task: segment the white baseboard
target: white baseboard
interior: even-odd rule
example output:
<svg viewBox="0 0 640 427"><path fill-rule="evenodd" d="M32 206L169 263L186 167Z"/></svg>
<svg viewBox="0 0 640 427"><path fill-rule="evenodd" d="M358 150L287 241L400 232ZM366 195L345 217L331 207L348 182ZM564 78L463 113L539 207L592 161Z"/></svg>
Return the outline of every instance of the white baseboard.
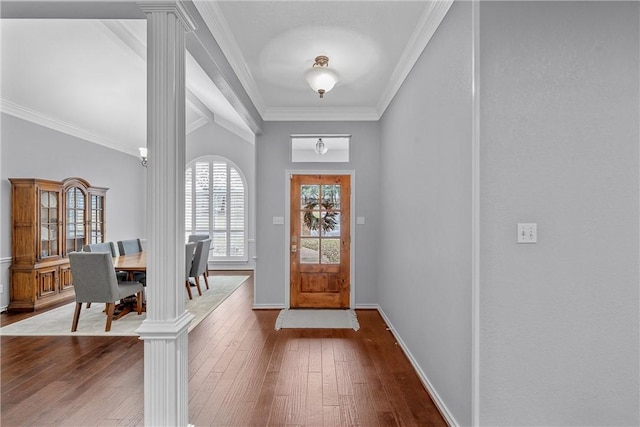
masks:
<svg viewBox="0 0 640 427"><path fill-rule="evenodd" d="M439 411L447 423L451 427L455 427L459 426L455 419L442 400L430 381L405 344L380 306L378 304L377 309L380 314L403 351L408 358L430 396L436 405Z"/></svg>
<svg viewBox="0 0 640 427"><path fill-rule="evenodd" d="M253 305L252 309L257 310L272 310L276 309L279 310L284 309L284 305L270 304L253 304Z"/></svg>
<svg viewBox="0 0 640 427"><path fill-rule="evenodd" d="M356 304L355 307L355 309L369 310L373 309L374 310L378 310L379 312L379 305L375 304Z"/></svg>
<svg viewBox="0 0 640 427"><path fill-rule="evenodd" d="M0 313L6 312L8 310L8 306L4 305L6 306L0 306Z"/></svg>

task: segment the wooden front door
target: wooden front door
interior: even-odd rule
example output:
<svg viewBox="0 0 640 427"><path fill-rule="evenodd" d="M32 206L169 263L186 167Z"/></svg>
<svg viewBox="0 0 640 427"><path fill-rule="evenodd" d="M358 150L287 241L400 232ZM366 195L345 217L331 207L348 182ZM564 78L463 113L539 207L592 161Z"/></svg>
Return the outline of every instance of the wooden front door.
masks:
<svg viewBox="0 0 640 427"><path fill-rule="evenodd" d="M347 175L292 175L291 179L290 234L290 307L295 308L350 308L350 189L351 177Z"/></svg>

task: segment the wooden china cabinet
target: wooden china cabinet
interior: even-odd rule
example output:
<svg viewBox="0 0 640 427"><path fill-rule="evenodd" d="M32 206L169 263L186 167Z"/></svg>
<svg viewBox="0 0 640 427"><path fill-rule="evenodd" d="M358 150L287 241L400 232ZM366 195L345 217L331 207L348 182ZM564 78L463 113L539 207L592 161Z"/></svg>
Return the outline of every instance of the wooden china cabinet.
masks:
<svg viewBox="0 0 640 427"><path fill-rule="evenodd" d="M69 252L81 250L86 243L103 243L105 236L105 203L107 188L93 187L84 179L74 177L59 181L29 178L10 178L12 189L11 199L12 205L12 264L10 268L10 298L9 311L35 311L65 301L74 300L74 295L70 268L67 256Z"/></svg>

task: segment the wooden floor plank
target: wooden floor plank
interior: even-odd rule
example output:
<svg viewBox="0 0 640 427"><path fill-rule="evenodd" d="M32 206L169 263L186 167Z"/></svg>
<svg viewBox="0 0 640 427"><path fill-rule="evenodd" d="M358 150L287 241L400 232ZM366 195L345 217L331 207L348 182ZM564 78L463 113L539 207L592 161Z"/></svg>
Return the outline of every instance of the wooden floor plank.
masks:
<svg viewBox="0 0 640 427"><path fill-rule="evenodd" d="M189 333L189 421L198 426L339 426L343 425L382 426L442 426L446 424L377 311L373 310L357 310L361 330L303 329L274 329L278 310L253 310L253 276ZM103 337L1 337L0 421L3 426L69 426L144 426L143 355L144 343L135 337ZM14 322L14 315L2 314L0 324L5 325Z"/></svg>

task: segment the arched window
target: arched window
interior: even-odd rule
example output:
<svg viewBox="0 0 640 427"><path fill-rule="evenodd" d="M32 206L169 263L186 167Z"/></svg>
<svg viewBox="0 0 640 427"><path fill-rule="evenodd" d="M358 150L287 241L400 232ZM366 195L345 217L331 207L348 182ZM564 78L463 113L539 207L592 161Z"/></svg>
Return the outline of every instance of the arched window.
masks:
<svg viewBox="0 0 640 427"><path fill-rule="evenodd" d="M186 235L195 234L205 234L211 236L213 249L209 258L216 261L234 261L247 260L246 203L247 198L246 181L239 168L226 159L214 156L206 156L194 160L187 164L185 175L185 225Z"/></svg>

